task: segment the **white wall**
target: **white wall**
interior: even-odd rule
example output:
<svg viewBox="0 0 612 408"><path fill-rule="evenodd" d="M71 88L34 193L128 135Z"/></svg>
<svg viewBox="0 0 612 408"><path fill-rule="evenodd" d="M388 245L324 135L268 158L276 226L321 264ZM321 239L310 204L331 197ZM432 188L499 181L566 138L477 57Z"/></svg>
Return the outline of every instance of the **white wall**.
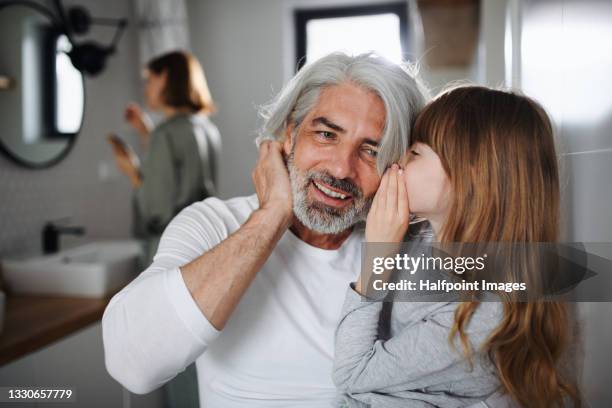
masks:
<svg viewBox="0 0 612 408"><path fill-rule="evenodd" d="M266 102L281 88L283 81L282 65L283 35L281 26L282 10L280 0L257 0L207 1L194 0L188 2L189 19L193 52L200 60L206 73L211 92L220 110L212 119L220 129L223 142L223 149L220 164L220 196L224 198L252 193L250 173L256 161L255 133L257 126L257 106Z"/></svg>
<svg viewBox="0 0 612 408"><path fill-rule="evenodd" d="M504 85L505 79L504 46L506 4L508 0L486 0L481 2L481 25L479 55L478 74L478 83L489 86L495 87Z"/></svg>

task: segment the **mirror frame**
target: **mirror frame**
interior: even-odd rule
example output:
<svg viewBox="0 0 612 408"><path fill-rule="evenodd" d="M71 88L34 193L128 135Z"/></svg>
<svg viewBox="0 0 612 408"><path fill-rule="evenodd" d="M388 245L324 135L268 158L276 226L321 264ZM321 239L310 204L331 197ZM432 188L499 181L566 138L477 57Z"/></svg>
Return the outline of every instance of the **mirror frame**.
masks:
<svg viewBox="0 0 612 408"><path fill-rule="evenodd" d="M7 147L0 137L0 151L15 164L31 169L43 169L51 167L57 164L67 157L75 145L77 137L82 131L87 104L87 94L85 85L85 77L81 72L81 79L83 87L83 114L79 128L73 133L65 134L67 145L61 152L61 153L50 159L45 161L37 162L30 161L12 152L8 146ZM47 9L44 5L28 0L10 0L5 2L0 3L0 12L4 9L13 6L22 6L33 10L49 18L50 22L54 24L56 18L51 11Z"/></svg>

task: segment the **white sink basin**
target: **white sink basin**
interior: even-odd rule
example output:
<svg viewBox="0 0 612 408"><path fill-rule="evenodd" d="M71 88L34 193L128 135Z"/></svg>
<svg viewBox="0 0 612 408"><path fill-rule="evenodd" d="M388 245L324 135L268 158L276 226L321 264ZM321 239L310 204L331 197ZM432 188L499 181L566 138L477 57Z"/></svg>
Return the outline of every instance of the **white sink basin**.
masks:
<svg viewBox="0 0 612 408"><path fill-rule="evenodd" d="M55 254L40 256L31 258L7 260L2 260L2 269L6 285L16 294L36 294L63 295L83 297L102 297L118 290L127 284L139 273L138 266L138 259L141 253L141 248L137 241L129 240L127 241L106 241L94 242L74 248L61 251Z"/></svg>

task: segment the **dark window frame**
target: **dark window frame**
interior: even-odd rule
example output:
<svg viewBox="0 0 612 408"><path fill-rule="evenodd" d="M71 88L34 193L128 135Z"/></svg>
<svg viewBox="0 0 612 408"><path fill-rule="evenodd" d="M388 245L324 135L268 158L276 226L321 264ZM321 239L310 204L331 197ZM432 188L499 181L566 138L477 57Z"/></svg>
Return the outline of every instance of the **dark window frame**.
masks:
<svg viewBox="0 0 612 408"><path fill-rule="evenodd" d="M406 57L408 50L408 8L406 2L394 2L390 3L386 3L366 5L330 7L311 9L296 9L294 12L295 36L295 58L297 71L306 63L306 51L307 39L306 26L308 21L318 19L348 17L366 16L392 13L398 16L400 24L400 40L402 55Z"/></svg>

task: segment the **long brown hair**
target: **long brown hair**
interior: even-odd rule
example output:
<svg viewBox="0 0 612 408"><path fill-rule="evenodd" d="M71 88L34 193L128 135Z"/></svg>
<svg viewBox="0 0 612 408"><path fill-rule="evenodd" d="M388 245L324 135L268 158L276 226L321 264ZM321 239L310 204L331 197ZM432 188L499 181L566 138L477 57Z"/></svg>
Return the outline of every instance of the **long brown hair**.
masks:
<svg viewBox="0 0 612 408"><path fill-rule="evenodd" d="M215 112L216 108L213 101L208 87L203 69L197 59L192 55L184 51L173 51L157 57L148 62L147 69L157 75L166 74L166 82L164 90L162 92L162 98L167 105L177 108L188 108L193 112L201 112L207 114Z"/></svg>
<svg viewBox="0 0 612 408"><path fill-rule="evenodd" d="M438 237L440 242L509 242L514 243L537 242L557 242L559 233L559 177L552 125L544 109L532 99L514 93L475 86L463 86L444 92L423 109L417 118L413 132L413 141L427 144L437 153L449 178L453 192L446 221ZM580 406L578 390L559 373L559 360L569 341L568 315L564 304L556 302L504 302L504 314L500 324L483 344L482 351L490 356L505 391L524 407L540 407L563 406L568 397ZM470 350L465 328L479 304L473 301L461 302L455 312L455 321L449 337L450 342L459 335L466 356L470 359Z"/></svg>

